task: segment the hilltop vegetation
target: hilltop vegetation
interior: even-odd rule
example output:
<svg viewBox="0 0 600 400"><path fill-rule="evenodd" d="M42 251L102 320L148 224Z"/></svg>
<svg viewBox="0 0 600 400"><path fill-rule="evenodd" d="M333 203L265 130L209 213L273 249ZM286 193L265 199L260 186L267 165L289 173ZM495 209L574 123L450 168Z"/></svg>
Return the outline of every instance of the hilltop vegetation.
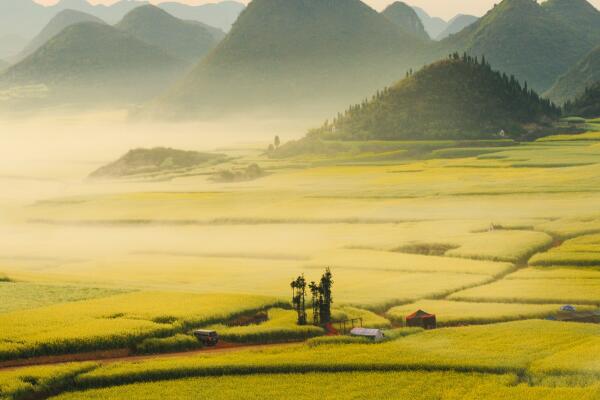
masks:
<svg viewBox="0 0 600 400"><path fill-rule="evenodd" d="M196 61L206 54L218 43L212 33L199 23L184 21L174 17L156 6L147 5L136 8L129 13L115 27L149 44L160 48L175 58L188 61Z"/></svg>
<svg viewBox="0 0 600 400"><path fill-rule="evenodd" d="M68 9L60 12L52 18L49 22L27 45L19 54L17 58L19 61L24 59L33 53L47 42L66 28L77 23L88 22L105 23L95 16L78 11Z"/></svg>
<svg viewBox="0 0 600 400"><path fill-rule="evenodd" d="M585 15L591 12L597 16L598 10L590 11L588 3L584 0L558 0L544 7L533 0L505 0L496 6L477 22L440 43L440 54L456 51L465 51L474 56L485 56L494 68L508 74L513 74L521 80L526 82L537 91L547 90L559 76L591 50L598 42L599 38L592 38L588 33L591 24L598 26L597 18L579 22L578 15ZM557 7L567 1L571 3L563 12L554 11Z"/></svg>
<svg viewBox="0 0 600 400"><path fill-rule="evenodd" d="M186 151L160 147L149 149L136 149L132 150L116 161L100 168L92 173L89 177L96 178L116 178L142 174L146 174L185 168L189 168L208 163L217 163L222 161L226 158L221 154L203 153L192 151Z"/></svg>
<svg viewBox="0 0 600 400"><path fill-rule="evenodd" d="M561 76L557 82L553 86L545 95L547 97L558 104L562 104L566 102L575 100L578 96L582 96L587 88L591 88L596 82L600 82L600 46L598 46L569 70L565 75Z"/></svg>
<svg viewBox="0 0 600 400"><path fill-rule="evenodd" d="M385 17L407 32L423 40L429 40L430 38L426 31L422 22L413 8L412 8L405 3L400 1L396 1L388 6L382 13Z"/></svg>
<svg viewBox="0 0 600 400"><path fill-rule="evenodd" d="M476 139L497 137L502 130L515 137L540 124L546 124L558 117L560 111L546 100L540 99L536 93L521 85L517 80L492 70L489 64L465 56L461 58L456 54L449 59L435 63L408 77L391 87L377 93L372 100L353 106L319 129L310 132L309 137L320 137L333 140L390 140L413 139Z"/></svg>
<svg viewBox="0 0 600 400"><path fill-rule="evenodd" d="M291 113L290 107L310 107L313 111L322 113L340 106L396 79L408 66L416 51L423 48L423 42L407 33L359 0L300 0L291 2L286 0L255 0L242 13L229 34L209 56L160 100L159 108L176 114L203 111L245 112L252 110L275 110Z"/></svg>

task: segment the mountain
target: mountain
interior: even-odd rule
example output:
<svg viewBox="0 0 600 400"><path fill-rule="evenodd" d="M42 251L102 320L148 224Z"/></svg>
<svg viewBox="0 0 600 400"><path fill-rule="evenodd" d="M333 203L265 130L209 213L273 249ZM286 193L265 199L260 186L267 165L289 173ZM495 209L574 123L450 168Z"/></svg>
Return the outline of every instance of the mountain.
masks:
<svg viewBox="0 0 600 400"><path fill-rule="evenodd" d="M55 15L64 10L69 9L86 13L94 16L110 24L114 24L121 20L126 14L139 6L149 4L147 1L127 0L120 0L110 5L92 4L85 0L60 0L52 6L43 6L32 0L0 0L0 38L7 36L23 37L23 42L16 50L4 53L8 56L13 56L22 49L26 42L32 38L42 30ZM233 1L225 1L217 3L193 6L179 3L165 3L158 5L176 17L186 20L195 20L225 31L229 30L232 24L237 18L244 5ZM0 57L2 53L2 40L0 39Z"/></svg>
<svg viewBox="0 0 600 400"><path fill-rule="evenodd" d="M425 40L429 40L430 38L424 27L422 22L415 11L404 2L396 1L388 6L382 13L387 18L401 28L419 38Z"/></svg>
<svg viewBox="0 0 600 400"><path fill-rule="evenodd" d="M451 35L455 34L461 31L465 28L474 23L478 20L478 17L467 15L460 14L455 17L449 21L447 27L434 39L438 40L442 40L446 38Z"/></svg>
<svg viewBox="0 0 600 400"><path fill-rule="evenodd" d="M38 35L31 40L19 54L16 58L17 60L21 60L33 53L51 39L67 27L82 22L91 22L104 23L103 21L89 14L73 10L63 10L56 15L42 30Z"/></svg>
<svg viewBox="0 0 600 400"><path fill-rule="evenodd" d="M164 52L108 25L92 22L85 22L70 26L54 37L27 58L9 68L0 75L0 87L15 87L27 85L44 85L48 87L52 97L57 99L75 97L79 100L93 102L101 98L128 99L143 99L161 89L180 71L180 63Z"/></svg>
<svg viewBox="0 0 600 400"><path fill-rule="evenodd" d="M423 24L426 31L431 38L435 38L442 33L447 26L447 22L441 18L435 17L431 17L426 11L421 8L417 7L413 7L413 8L421 20Z"/></svg>
<svg viewBox="0 0 600 400"><path fill-rule="evenodd" d="M450 58L427 66L389 88L377 93L371 100L352 107L322 128L312 131L309 136L330 140L393 140L416 139L476 139L497 137L499 132L504 131L510 136L517 136L539 124L549 123L559 116L560 110L515 80L492 70L489 64L467 56L462 58L456 53Z"/></svg>
<svg viewBox="0 0 600 400"><path fill-rule="evenodd" d="M541 5L549 14L565 22L572 28L577 30L595 43L600 44L600 12L591 4L585 0L548 0Z"/></svg>
<svg viewBox="0 0 600 400"><path fill-rule="evenodd" d="M567 21L558 18L533 0L503 0L478 21L454 35L440 42L441 51L438 56L457 51L479 56L485 55L495 69L514 75L522 81L527 81L535 90L546 91L559 76L564 73L594 47L595 42L591 40L578 29L573 28Z"/></svg>
<svg viewBox="0 0 600 400"><path fill-rule="evenodd" d="M591 118L600 117L600 81L597 81L596 83L589 87L578 97L575 100L567 102L564 107L564 114L571 116L577 116L587 118Z"/></svg>
<svg viewBox="0 0 600 400"><path fill-rule="evenodd" d="M244 4L234 1L223 1L218 3L212 3L196 6L190 6L185 4L174 2L168 2L160 3L158 6L176 17L185 20L195 20L220 29L225 32L228 32L233 24L237 19L240 14L245 8Z"/></svg>
<svg viewBox="0 0 600 400"><path fill-rule="evenodd" d="M129 13L116 25L117 29L124 31L145 42L160 48L173 57L188 61L197 61L215 47L217 43L212 33L199 23L188 22L174 17L165 11L153 5L147 5L136 8Z"/></svg>
<svg viewBox="0 0 600 400"><path fill-rule="evenodd" d="M308 105L321 114L336 108L352 99L358 99L402 75L414 61L417 53L423 49L426 43L405 32L373 9L358 0L253 0L241 15L227 36L190 74L158 101L165 112L173 113L185 112L197 114L201 110L208 112L248 112L260 110L294 113Z"/></svg>
<svg viewBox="0 0 600 400"><path fill-rule="evenodd" d="M600 46L598 46L579 62L568 71L565 75L561 76L548 92L545 93L546 96L557 104L562 104L568 100L572 100L583 93L585 89L600 81Z"/></svg>

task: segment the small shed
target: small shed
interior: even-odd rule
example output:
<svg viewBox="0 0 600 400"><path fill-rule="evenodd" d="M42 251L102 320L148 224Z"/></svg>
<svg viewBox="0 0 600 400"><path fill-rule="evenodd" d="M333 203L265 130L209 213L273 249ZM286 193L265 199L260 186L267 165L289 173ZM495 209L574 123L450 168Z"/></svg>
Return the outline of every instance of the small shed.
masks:
<svg viewBox="0 0 600 400"><path fill-rule="evenodd" d="M406 325L409 327L419 327L425 329L435 329L437 326L436 317L434 314L430 314L422 310L419 310L414 313L406 317Z"/></svg>
<svg viewBox="0 0 600 400"><path fill-rule="evenodd" d="M353 328L350 332L351 336L365 337L371 339L375 341L379 341L383 340L385 336L383 332L379 329L358 328L357 326L357 328Z"/></svg>

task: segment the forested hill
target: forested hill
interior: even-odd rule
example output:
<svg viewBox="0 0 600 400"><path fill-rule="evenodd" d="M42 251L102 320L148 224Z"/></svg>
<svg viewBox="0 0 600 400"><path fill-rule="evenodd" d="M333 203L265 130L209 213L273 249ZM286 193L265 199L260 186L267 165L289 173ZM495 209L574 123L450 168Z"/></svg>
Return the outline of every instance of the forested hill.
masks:
<svg viewBox="0 0 600 400"><path fill-rule="evenodd" d="M217 41L211 32L200 24L179 19L171 15L157 6L149 5L143 5L129 12L115 27L149 44L160 48L172 56L182 60L197 61L216 46Z"/></svg>
<svg viewBox="0 0 600 400"><path fill-rule="evenodd" d="M350 107L344 114L339 114L332 122L310 132L309 136L319 136L326 139L349 140L447 139L472 139L496 137L503 129L507 135L516 135L524 133L537 125L550 123L559 116L560 110L547 100L541 98L526 85L522 86L515 78L493 71L488 63L465 55L461 57L456 53L448 59L434 63L413 74L391 87L377 93L372 100Z"/></svg>
<svg viewBox="0 0 600 400"><path fill-rule="evenodd" d="M75 24L85 22L105 23L97 17L82 12L68 9L66 9L55 15L36 37L33 38L17 57L18 61L25 59L28 56L32 54L50 40L61 32L66 28Z"/></svg>
<svg viewBox="0 0 600 400"><path fill-rule="evenodd" d="M583 93L585 89L600 81L600 45L591 52L568 71L565 75L561 76L551 89L544 95L558 104L562 104L579 96Z"/></svg>
<svg viewBox="0 0 600 400"><path fill-rule="evenodd" d="M571 116L578 116L588 118L600 117L600 80L586 89L581 96L572 101L567 102L564 107L564 114Z"/></svg>
<svg viewBox="0 0 600 400"><path fill-rule="evenodd" d="M543 6L532 0L503 0L479 20L462 31L440 42L440 57L453 51L466 52L474 56L485 55L494 68L516 76L522 81L526 81L535 89L541 92L549 89L559 76L563 74L593 48L598 44L599 37L594 38L594 24L600 24L595 16L598 12L584 0L553 0L551 4ZM593 15L584 18L589 12ZM568 6L562 7L566 2Z"/></svg>
<svg viewBox="0 0 600 400"><path fill-rule="evenodd" d="M416 55L428 44L405 31L359 0L253 0L241 15L226 38L185 78L176 85L158 103L160 110L170 114L187 114L196 116L200 113L236 113L263 110L280 116L286 113L297 115L296 110L310 107L310 114L319 113L323 116L397 79L413 64Z"/></svg>

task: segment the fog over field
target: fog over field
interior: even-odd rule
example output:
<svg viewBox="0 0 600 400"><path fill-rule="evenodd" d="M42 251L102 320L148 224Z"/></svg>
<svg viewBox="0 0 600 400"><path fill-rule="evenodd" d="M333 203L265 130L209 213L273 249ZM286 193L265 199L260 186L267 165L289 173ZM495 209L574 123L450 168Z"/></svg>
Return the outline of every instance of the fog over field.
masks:
<svg viewBox="0 0 600 400"><path fill-rule="evenodd" d="M63 0L47 8L28 0L0 0L0 400L132 399L322 399L495 400L600 400L600 82L595 66L600 64L600 11L588 0L431 1L389 2L350 0L261 0L195 5L172 2L155 5L122 0L108 6L93 2Z"/></svg>

